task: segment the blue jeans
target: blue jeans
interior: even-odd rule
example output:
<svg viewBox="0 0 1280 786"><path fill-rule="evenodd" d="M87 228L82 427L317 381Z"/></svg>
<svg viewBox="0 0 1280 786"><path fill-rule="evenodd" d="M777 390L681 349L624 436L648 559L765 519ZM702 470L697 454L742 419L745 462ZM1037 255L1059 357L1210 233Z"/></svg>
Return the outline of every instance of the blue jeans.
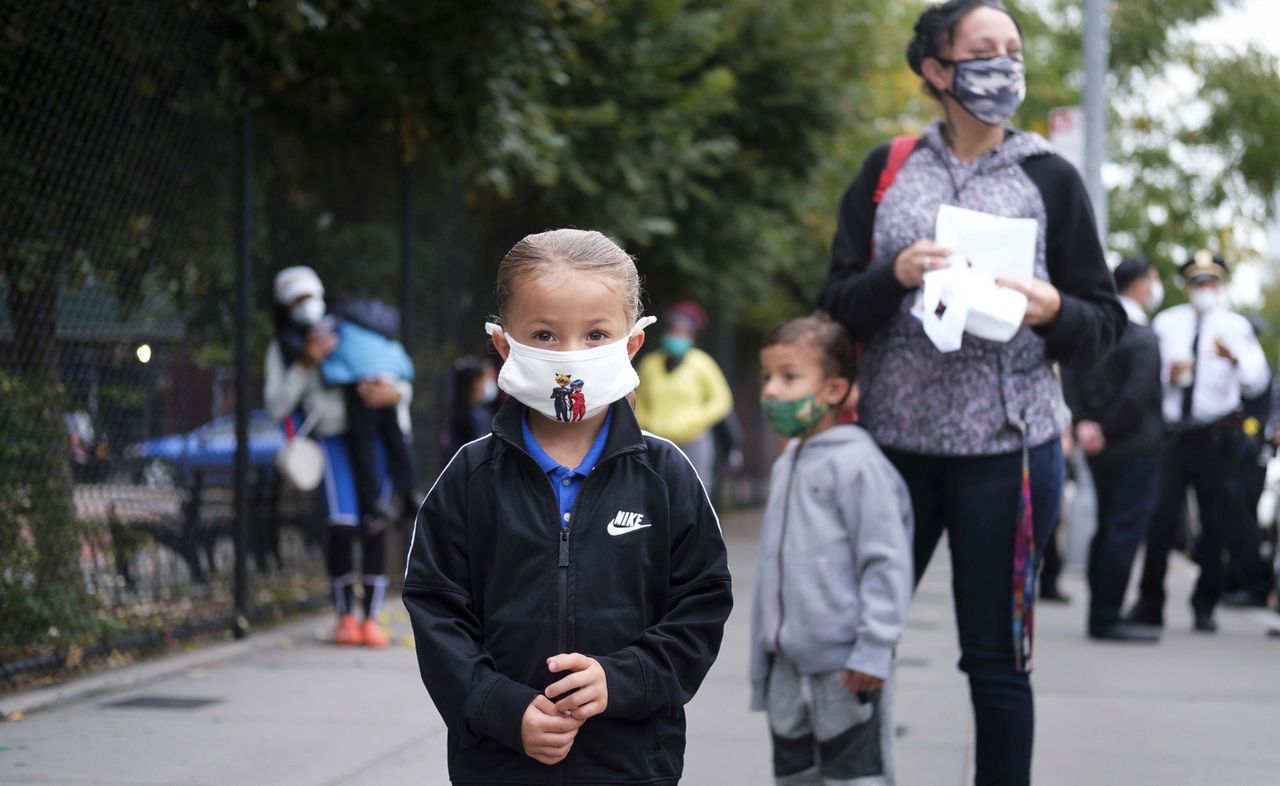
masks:
<svg viewBox="0 0 1280 786"><path fill-rule="evenodd" d="M911 494L915 516L914 554L917 584L923 574L943 532L948 533L952 566L952 585L961 654L959 669L968 675L975 718L975 783L981 786L1029 784L1034 733L1034 708L1029 676L1016 670L1012 630L1013 548L1022 479L1022 452L986 457L932 457L885 452L903 477ZM1064 481L1064 464L1060 444L1057 440L1030 450L1030 480L1037 555L1041 555L1057 521Z"/></svg>

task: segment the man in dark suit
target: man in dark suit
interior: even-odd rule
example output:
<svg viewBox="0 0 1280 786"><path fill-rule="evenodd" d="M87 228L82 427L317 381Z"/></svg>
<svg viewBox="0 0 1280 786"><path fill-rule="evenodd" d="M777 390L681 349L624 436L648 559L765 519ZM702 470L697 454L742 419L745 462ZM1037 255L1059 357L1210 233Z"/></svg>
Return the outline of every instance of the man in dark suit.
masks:
<svg viewBox="0 0 1280 786"><path fill-rule="evenodd" d="M1126 258L1114 271L1115 284L1130 321L1119 343L1089 372L1064 372L1064 391L1073 414L1077 442L1087 457L1097 496L1098 526L1090 547L1088 570L1090 601L1087 631L1091 638L1116 641L1155 642L1159 637L1159 629L1126 623L1121 617L1121 608L1137 548L1143 541L1158 498L1164 442L1164 426L1161 411L1161 366L1158 340L1148 323L1147 313L1157 308L1164 294L1156 266L1144 257Z"/></svg>

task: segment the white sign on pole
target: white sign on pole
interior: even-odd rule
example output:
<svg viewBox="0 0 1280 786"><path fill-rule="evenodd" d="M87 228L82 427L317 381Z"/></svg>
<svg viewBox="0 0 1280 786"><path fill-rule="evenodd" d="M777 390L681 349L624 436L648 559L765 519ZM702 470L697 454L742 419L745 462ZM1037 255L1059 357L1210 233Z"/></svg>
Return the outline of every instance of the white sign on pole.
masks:
<svg viewBox="0 0 1280 786"><path fill-rule="evenodd" d="M1078 106L1051 108L1048 119L1049 140L1056 152L1072 164L1083 176L1085 159L1085 115L1083 107Z"/></svg>

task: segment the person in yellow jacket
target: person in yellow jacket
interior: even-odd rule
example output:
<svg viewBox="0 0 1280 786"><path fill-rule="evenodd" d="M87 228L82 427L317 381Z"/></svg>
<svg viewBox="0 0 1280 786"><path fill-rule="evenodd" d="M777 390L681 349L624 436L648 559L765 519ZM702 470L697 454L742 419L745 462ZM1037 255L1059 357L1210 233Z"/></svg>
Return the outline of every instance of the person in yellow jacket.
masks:
<svg viewBox="0 0 1280 786"><path fill-rule="evenodd" d="M688 457L708 490L712 488L716 454L712 427L729 415L733 407L732 393L722 371L711 356L695 346L696 335L706 326L707 316L698 305L689 301L681 301L670 308L665 315L661 348L644 356L638 366L640 385L636 391L636 417L642 428L677 444Z"/></svg>

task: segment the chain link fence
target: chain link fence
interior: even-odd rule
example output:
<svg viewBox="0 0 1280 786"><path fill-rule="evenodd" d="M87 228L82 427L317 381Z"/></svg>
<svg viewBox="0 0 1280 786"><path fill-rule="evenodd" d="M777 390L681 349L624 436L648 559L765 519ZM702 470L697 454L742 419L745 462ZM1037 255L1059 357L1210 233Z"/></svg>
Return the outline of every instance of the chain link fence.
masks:
<svg viewBox="0 0 1280 786"><path fill-rule="evenodd" d="M460 442L451 424L466 419L458 384L473 386L489 346L483 332L497 260L539 217L479 200L447 143L426 150L423 137L386 96L335 92L328 51L294 41L288 52L312 57L306 73L268 49L290 30L310 29L319 42L346 18L335 3L322 17L311 4L204 0L187 3L0 0L0 611L0 691L122 660L186 637L242 633L247 625L330 603L325 554L329 534L320 498L285 487L272 464L286 434L262 408L263 359L277 325L270 280L281 267L313 266L334 297L377 297L402 310L401 337L415 364L412 444L423 490ZM747 414L746 470L723 487L723 500L759 501L775 441ZM248 411L246 517L237 516L235 459L238 386ZM401 529L389 544L389 575L399 575L409 532ZM743 401L754 401L754 377L746 366L735 377ZM725 359L741 354L726 332L714 346ZM235 350L247 343L248 373L237 380ZM238 267L239 249L250 250L252 263ZM406 10L388 5L384 21ZM247 317L236 303L248 291Z"/></svg>
<svg viewBox="0 0 1280 786"><path fill-rule="evenodd" d="M272 465L285 433L261 408L261 357L270 332L270 276L285 263L307 262L361 294L410 297L405 280L395 277L397 238L412 216L398 213L396 180L409 187L412 172L398 170L392 150L377 160L390 198L347 224L322 210L320 222L301 223L298 202L343 182L304 182L288 165L300 135L267 118L254 141L260 160L250 193L256 221L251 320L234 322L235 124L207 108L229 27L201 4L25 2L0 0L0 604L0 691L105 661L112 663L190 635L226 635L238 625L329 602L324 557L326 529L316 496L286 489ZM237 330L250 335L248 532L238 556L234 528L235 385L231 350ZM438 466L435 421L445 383L432 358L423 363L415 409L425 423L416 440L424 474ZM374 144L357 150L324 149L336 168L360 170ZM446 333L436 315L412 321L419 351ZM363 280L345 276L357 247L385 272ZM457 302L444 287L431 293L432 302ZM249 564L239 587L234 566L239 555Z"/></svg>

